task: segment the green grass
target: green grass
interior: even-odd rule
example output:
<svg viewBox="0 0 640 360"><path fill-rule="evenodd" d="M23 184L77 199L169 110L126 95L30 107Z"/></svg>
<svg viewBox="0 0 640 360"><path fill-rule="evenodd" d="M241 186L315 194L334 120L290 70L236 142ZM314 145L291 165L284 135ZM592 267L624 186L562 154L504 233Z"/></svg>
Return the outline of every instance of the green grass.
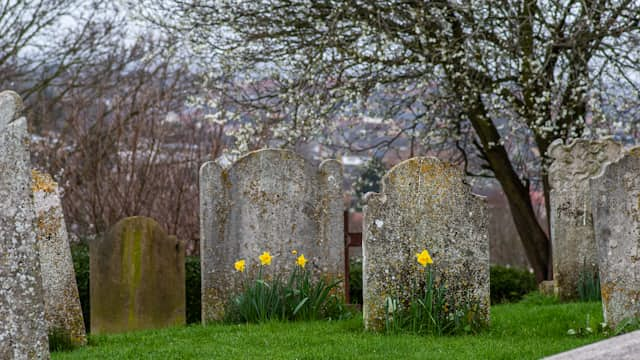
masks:
<svg viewBox="0 0 640 360"><path fill-rule="evenodd" d="M535 359L581 346L602 339L602 334L585 337L574 337L567 335L567 329L583 326L588 313L593 325L602 321L601 304L596 302L557 304L534 297L520 303L492 306L491 328L477 335L442 337L407 335L380 335L362 331L362 318L330 322L325 321L288 323L274 322L258 325L232 325L192 326L105 336L90 336L90 345L84 348L64 353L53 353L53 359L311 359L514 359Z"/></svg>

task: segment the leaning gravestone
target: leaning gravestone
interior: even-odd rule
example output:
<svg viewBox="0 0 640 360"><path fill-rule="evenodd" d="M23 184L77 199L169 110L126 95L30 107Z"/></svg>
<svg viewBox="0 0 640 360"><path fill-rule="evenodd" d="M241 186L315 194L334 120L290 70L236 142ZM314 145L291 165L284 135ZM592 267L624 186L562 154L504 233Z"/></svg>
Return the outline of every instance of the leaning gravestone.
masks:
<svg viewBox="0 0 640 360"><path fill-rule="evenodd" d="M604 164L616 160L622 156L623 149L622 145L610 139L598 141L580 139L574 141L567 145L563 145L562 140L558 140L551 144L548 153L554 160L549 169L551 221L551 231L555 293L563 300L576 299L578 294L579 279L588 276L593 276L598 270L597 251L592 219L589 179L601 172Z"/></svg>
<svg viewBox="0 0 640 360"><path fill-rule="evenodd" d="M396 165L382 179L382 190L380 194L371 193L366 196L364 212L363 251L363 312L365 327L378 332L384 328L389 299L400 304L407 304L414 281L424 278L423 269L416 261L416 254L425 249L431 254L436 279L444 281L454 299L470 301L479 305L480 317L488 322L489 316L489 244L487 233L487 213L484 199L473 195L469 185L465 184L462 172L452 165L433 158L413 158Z"/></svg>
<svg viewBox="0 0 640 360"><path fill-rule="evenodd" d="M144 217L130 217L119 221L103 235L90 244L90 271L91 333L112 333L180 325L185 324L185 246L173 236L167 236L155 220Z"/></svg>
<svg viewBox="0 0 640 360"><path fill-rule="evenodd" d="M36 218L36 231L39 250L45 309L45 317L48 324L49 332L56 331L61 335L68 336L71 342L76 345L86 345L86 334L68 237L57 183L52 180L51 175L32 170L32 187L34 199Z"/></svg>
<svg viewBox="0 0 640 360"><path fill-rule="evenodd" d="M272 275L285 273L295 267L295 258L290 254L293 250L309 259L308 268L313 269L315 274L337 279L344 279L344 254L342 172L341 164L334 160L323 161L318 170L292 151L269 149L249 153L237 161L229 169L223 169L214 162L207 162L201 167L200 177L202 287L202 318L204 323L221 320L224 314L224 304L239 290L242 277L235 273L234 262L241 259L246 260L249 273L256 269L258 256L264 251L269 251L274 258L272 264L264 271Z"/></svg>
<svg viewBox="0 0 640 360"><path fill-rule="evenodd" d="M23 102L15 92L1 92L0 97L0 359L49 359L47 329L44 314L40 268L34 223L35 216L31 194L31 171L29 147L29 138L26 119L20 116Z"/></svg>
<svg viewBox="0 0 640 360"><path fill-rule="evenodd" d="M640 146L625 153L622 158L607 165L600 176L592 178L590 184L592 191L592 202L596 242L598 247L599 269L604 320L613 328L624 320L640 317L640 245L638 241L640 237Z"/></svg>

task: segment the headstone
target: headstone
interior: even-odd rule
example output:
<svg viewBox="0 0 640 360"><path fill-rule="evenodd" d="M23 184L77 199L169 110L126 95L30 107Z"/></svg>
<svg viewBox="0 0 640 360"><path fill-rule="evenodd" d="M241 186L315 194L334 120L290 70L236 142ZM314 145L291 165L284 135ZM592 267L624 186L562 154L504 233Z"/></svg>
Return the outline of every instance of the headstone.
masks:
<svg viewBox="0 0 640 360"><path fill-rule="evenodd" d="M601 294L605 322L614 328L624 320L640 317L640 248L638 240L640 236L640 146L625 153L622 158L607 165L601 175L593 178L590 184L592 191L592 203L595 234L598 251Z"/></svg>
<svg viewBox="0 0 640 360"><path fill-rule="evenodd" d="M90 271L91 333L113 333L152 328L160 328L185 324L185 246L173 236L167 236L155 220L144 217L130 217L119 221L103 235L90 244Z"/></svg>
<svg viewBox="0 0 640 360"><path fill-rule="evenodd" d="M591 276L598 272L597 261L597 251L593 226L591 206L589 179L601 172L604 164L622 157L623 149L622 145L610 139L598 141L581 139L574 141L567 145L563 145L562 140L555 141L549 148L549 154L554 160L549 168L551 223L551 233L553 260L554 283L557 295L563 300L576 299L578 295L579 278L586 276Z"/></svg>
<svg viewBox="0 0 640 360"><path fill-rule="evenodd" d="M47 328L45 321L39 258L34 224L35 216L31 191L31 169L29 147L29 138L26 119L20 116L22 109L21 98L15 92L1 92L0 97L0 359L49 359Z"/></svg>
<svg viewBox="0 0 640 360"><path fill-rule="evenodd" d="M382 330L385 322L388 298L397 299L400 304L407 304L414 281L423 277L422 268L416 261L416 255L425 249L431 254L436 279L444 281L454 299L463 299L479 304L481 318L489 321L489 242L487 234L487 211L484 199L472 194L470 186L465 184L462 172L454 166L434 158L412 158L395 166L382 178L382 190L380 194L372 193L367 195L364 211L363 254L363 315L366 328L375 331Z"/></svg>
<svg viewBox="0 0 640 360"><path fill-rule="evenodd" d="M57 183L47 174L32 170L32 188L34 199L36 218L36 230L40 259L45 309L45 316L50 332L56 330L60 335L68 336L71 342L76 345L86 345L86 334L68 237Z"/></svg>
<svg viewBox="0 0 640 360"><path fill-rule="evenodd" d="M601 360L605 359L626 360L637 360L640 353L640 331L635 331L630 333L614 337L558 354L543 359L550 360Z"/></svg>
<svg viewBox="0 0 640 360"><path fill-rule="evenodd" d="M273 274L284 274L295 266L295 260L290 253L295 250L310 260L306 267L312 269L316 275L337 279L344 279L344 254L342 172L341 164L334 160L324 161L317 169L295 153L284 150L267 149L249 153L224 170L214 162L205 163L200 169L201 243L202 275L202 317L204 323L221 320L224 314L224 304L240 289L241 277L234 271L234 262L243 258L247 263L247 272L254 271L258 262L258 256L264 251L269 251L274 258L272 264L265 270Z"/></svg>

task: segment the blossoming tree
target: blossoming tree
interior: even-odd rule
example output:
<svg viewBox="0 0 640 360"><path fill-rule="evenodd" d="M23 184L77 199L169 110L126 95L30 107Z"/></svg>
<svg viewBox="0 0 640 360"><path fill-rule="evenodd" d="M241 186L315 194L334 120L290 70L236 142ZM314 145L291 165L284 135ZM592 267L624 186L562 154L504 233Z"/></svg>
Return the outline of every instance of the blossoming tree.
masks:
<svg viewBox="0 0 640 360"><path fill-rule="evenodd" d="M551 278L550 241L535 216L530 194L532 184L548 193L548 179L544 169L546 151L552 140L594 135L597 127L610 128L612 123L601 122L615 107L606 93L614 88L614 96L637 98L640 4L636 1L515 0L498 2L477 0L437 1L362 0L345 1L325 0L227 0L188 2L174 0L144 4L144 17L188 44L187 48L207 56L209 85L233 98L233 108L237 114L244 103L255 113L262 113L261 122L252 122L245 116L238 126L248 138L268 129L270 136L308 140L340 125L331 114L363 107L371 109L384 102L386 110L408 117L390 116L398 124L396 131L429 141L435 137L434 129L445 132L464 161L473 158L481 163L482 174L494 176L503 188L529 260L539 281Z"/></svg>

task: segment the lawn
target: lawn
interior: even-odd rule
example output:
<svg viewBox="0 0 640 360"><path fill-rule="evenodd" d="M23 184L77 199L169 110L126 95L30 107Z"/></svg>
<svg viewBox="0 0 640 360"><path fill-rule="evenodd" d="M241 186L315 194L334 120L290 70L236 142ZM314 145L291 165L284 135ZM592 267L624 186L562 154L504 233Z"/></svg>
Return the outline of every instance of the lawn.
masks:
<svg viewBox="0 0 640 360"><path fill-rule="evenodd" d="M586 337L568 336L567 331L571 328L585 327L585 323L588 318L594 328L602 321L601 303L578 303L554 304L539 297L534 297L525 302L493 306L491 327L477 335L442 337L432 337L409 335L383 335L363 332L361 316L349 320L328 322L269 323L258 325L228 325L194 326L103 336L90 336L90 346L69 352L52 353L54 359L301 359L535 359L581 346L602 339L604 335L593 335Z"/></svg>

